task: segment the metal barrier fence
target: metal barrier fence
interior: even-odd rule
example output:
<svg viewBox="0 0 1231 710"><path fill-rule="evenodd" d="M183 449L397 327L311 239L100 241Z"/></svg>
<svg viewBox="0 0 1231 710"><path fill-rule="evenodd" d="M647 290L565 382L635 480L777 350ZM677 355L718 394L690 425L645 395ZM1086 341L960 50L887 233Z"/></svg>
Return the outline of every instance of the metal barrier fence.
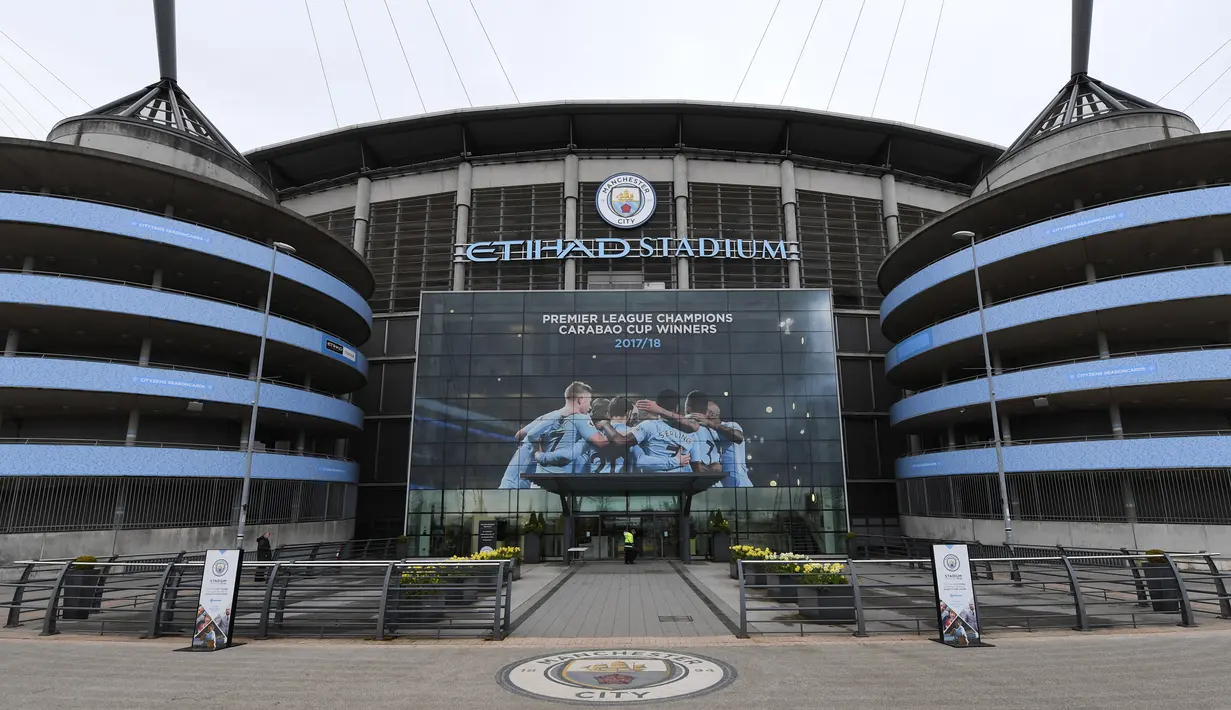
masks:
<svg viewBox="0 0 1231 710"><path fill-rule="evenodd" d="M387 561L406 557L406 548L404 540L400 547L398 538L379 538L371 539L288 544L278 546L273 553L274 560L289 561L303 560L307 561L328 560L340 561L351 560L374 560Z"/></svg>
<svg viewBox="0 0 1231 710"><path fill-rule="evenodd" d="M980 630L1033 630L1047 628L1072 628L1085 631L1097 628L1167 624L1195 626L1199 615L1231 620L1231 598L1226 591L1231 574L1218 569L1211 553L1127 554L1123 553L975 556L972 549L971 565L974 575ZM734 567L739 583L739 635L784 633L791 634L837 633L864 636L874 633L934 634L937 630L937 609L929 555L897 559L853 559L849 557L816 557L805 560L739 560ZM803 564L820 562L840 565L845 584L820 584L815 576L805 574Z"/></svg>
<svg viewBox="0 0 1231 710"><path fill-rule="evenodd" d="M301 561L245 562L233 622L235 635L259 639L278 637L478 637L502 640L510 629L511 591L516 569L511 561L417 560L413 562ZM172 558L98 562L24 561L0 570L0 610L6 610L6 627L40 625L43 635L66 631L144 636L191 635L204 565L204 553L180 554Z"/></svg>

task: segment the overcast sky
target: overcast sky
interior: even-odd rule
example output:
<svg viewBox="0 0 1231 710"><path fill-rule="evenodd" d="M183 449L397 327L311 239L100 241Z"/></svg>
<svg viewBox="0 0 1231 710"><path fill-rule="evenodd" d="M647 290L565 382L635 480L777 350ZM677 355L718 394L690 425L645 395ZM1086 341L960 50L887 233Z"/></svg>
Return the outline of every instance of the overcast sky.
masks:
<svg viewBox="0 0 1231 710"><path fill-rule="evenodd" d="M587 0L473 0L521 103L574 99L678 99L732 101L772 13L774 18L737 98L741 102L804 107L906 122L1007 146L1068 79L1070 0L946 0L925 88L923 82L941 0L689 0L602 2ZM468 0L433 0L432 7L461 76L460 82L425 0L388 0L393 26L383 0L308 0L337 114L335 123L303 0L178 0L179 80L186 92L241 151L379 118L404 116L467 107L516 103ZM0 43L0 134L42 138L56 121L139 89L158 78L151 0L1 0L0 29L88 101L82 102L3 36ZM1096 0L1090 75L1154 102L1231 37L1231 2L1220 0ZM1231 122L1231 44L1165 98L1164 105L1186 111L1208 132ZM375 93L374 101L346 15L348 7ZM395 25L423 97L420 104L394 31ZM791 73L819 5L820 12L791 84ZM900 30L888 56L900 14Z"/></svg>

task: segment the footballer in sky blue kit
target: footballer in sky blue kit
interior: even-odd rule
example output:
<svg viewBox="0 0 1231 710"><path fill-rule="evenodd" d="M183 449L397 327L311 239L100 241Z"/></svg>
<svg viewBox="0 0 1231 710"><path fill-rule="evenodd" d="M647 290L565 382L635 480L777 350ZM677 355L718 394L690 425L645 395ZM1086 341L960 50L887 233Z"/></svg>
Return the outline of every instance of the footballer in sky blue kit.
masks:
<svg viewBox="0 0 1231 710"><path fill-rule="evenodd" d="M537 465L535 458L535 443L538 438L556 425L564 414L564 408L539 416L514 436L520 442L514 455L507 466L499 487L505 489L531 488L532 484L523 477L534 472Z"/></svg>

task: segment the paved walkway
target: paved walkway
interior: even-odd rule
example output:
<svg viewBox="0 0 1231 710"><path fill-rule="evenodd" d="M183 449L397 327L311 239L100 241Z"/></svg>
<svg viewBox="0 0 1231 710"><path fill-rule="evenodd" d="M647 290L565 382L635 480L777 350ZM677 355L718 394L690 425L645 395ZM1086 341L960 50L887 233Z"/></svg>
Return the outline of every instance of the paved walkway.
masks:
<svg viewBox="0 0 1231 710"><path fill-rule="evenodd" d="M973 705L983 710L1070 708L1226 710L1231 686L1225 667L1231 655L1231 631L1170 629L1148 633L1080 634L1076 632L1012 633L993 638L996 648L959 650L921 639L776 639L771 642L724 639L666 639L650 647L697 653L731 663L739 675L729 688L696 698L661 704L669 709L890 708L901 710ZM506 709L568 707L512 694L499 686L495 676L507 663L594 645L553 639L514 639L503 642L429 642L265 641L211 654L174 653L187 639L117 640L69 636L20 638L0 630L0 707L57 710L64 708L121 708L137 710L193 706L245 708Z"/></svg>
<svg viewBox="0 0 1231 710"><path fill-rule="evenodd" d="M593 562L583 565L532 614L523 621L513 633L513 637L557 638L727 636L732 633L667 561L643 560L631 566L618 562Z"/></svg>

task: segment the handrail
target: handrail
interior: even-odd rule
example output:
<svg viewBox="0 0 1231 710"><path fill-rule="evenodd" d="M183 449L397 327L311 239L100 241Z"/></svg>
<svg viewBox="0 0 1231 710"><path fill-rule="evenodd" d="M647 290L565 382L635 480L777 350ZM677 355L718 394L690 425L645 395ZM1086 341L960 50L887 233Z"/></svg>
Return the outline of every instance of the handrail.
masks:
<svg viewBox="0 0 1231 710"><path fill-rule="evenodd" d="M1036 370L1041 370L1060 365L1099 361L1114 361L1118 359L1148 355L1202 351L1214 351L1231 349L1231 344L1221 344L1217 345L1204 345L1180 346L1145 350L1110 353L1107 357L1096 355L1065 359L1010 368L1001 368L999 373L993 372L993 378L1007 374ZM916 394L936 390L953 385L987 378L985 373L953 380L921 389L913 390ZM904 401L910 397L904 397L901 401Z"/></svg>
<svg viewBox="0 0 1231 710"><path fill-rule="evenodd" d="M1231 430L1186 430L1180 431L1134 433L1126 432L1119 436L1114 434L1071 436L1028 439L1017 439L1001 442L1005 446L1017 446L1054 443L1135 439L1148 438L1164 438L1198 436L1231 436ZM946 446L923 449L916 453L908 453L900 456L899 460L930 453L940 453L957 450L980 449L992 448L992 441L957 445L952 447Z"/></svg>
<svg viewBox="0 0 1231 710"><path fill-rule="evenodd" d="M133 360L122 358L108 358L92 356L54 353L34 353L17 351L11 357L95 362L113 364L135 365L152 369L160 369L207 374L252 382L256 382L253 378L227 371L150 361L144 364L139 360ZM284 381L276 377L262 377L261 384L286 387L345 401L345 395L337 395L330 392Z"/></svg>
<svg viewBox="0 0 1231 710"><path fill-rule="evenodd" d="M980 239L976 239L976 245L1011 233L1019 231L1053 220L1071 215L1142 199L1197 190L1227 187L1228 183L1214 183L1216 184L1196 185L1128 196L1114 200L1061 212L1004 230ZM915 269L906 276L907 278L951 256L969 248L967 243ZM933 223L947 218L946 213L942 213L906 237L899 246L905 245L916 234L926 229ZM904 278L890 290L890 293L904 282ZM896 249L885 256L886 260L895 253ZM1165 222L1152 223L1161 224Z"/></svg>
<svg viewBox="0 0 1231 710"><path fill-rule="evenodd" d="M177 217L171 217L159 212L137 207L94 199L61 194L48 194L20 190L0 189L0 194L17 194L45 198L62 199L99 205L112 208L129 210L176 222L198 226L222 234L240 239L268 248L272 248L268 243L234 232L219 228L213 225ZM299 258L303 262L336 279L341 283L354 290L346 280L318 264ZM345 246L351 246L314 224L312 226L334 241ZM20 220L0 220L4 221L21 222Z"/></svg>
<svg viewBox="0 0 1231 710"><path fill-rule="evenodd" d="M139 288L149 291L185 296L237 307L263 315L264 311L243 303L198 293L162 287L155 288L152 284L134 282L82 274L8 268L0 268L0 273L9 273L25 275L33 275L82 280ZM270 316L300 325L351 344L349 340L314 324L277 313L271 310Z"/></svg>
<svg viewBox="0 0 1231 710"><path fill-rule="evenodd" d="M1000 305L1010 303L1044 294L1063 291L1067 289L1124 279L1153 274L1183 271L1194 269L1228 266L1226 262L1205 262L1196 264L1188 264L1100 277L1096 277L1094 281L1086 280L1076 281L1019 295L985 304L984 311ZM922 327L901 338L896 345L937 325L954 320L958 318L978 312L978 306L947 316L928 325Z"/></svg>
<svg viewBox="0 0 1231 710"><path fill-rule="evenodd" d="M245 451L247 446L235 446L213 445L185 442L151 442L99 439L83 439L44 437L0 437L0 446L13 444L22 445L52 444L65 445L118 446L140 448L164 448L227 451ZM271 450L267 449L263 451L254 451L258 454L262 453L324 459L354 463L352 459L332 455L306 452Z"/></svg>

